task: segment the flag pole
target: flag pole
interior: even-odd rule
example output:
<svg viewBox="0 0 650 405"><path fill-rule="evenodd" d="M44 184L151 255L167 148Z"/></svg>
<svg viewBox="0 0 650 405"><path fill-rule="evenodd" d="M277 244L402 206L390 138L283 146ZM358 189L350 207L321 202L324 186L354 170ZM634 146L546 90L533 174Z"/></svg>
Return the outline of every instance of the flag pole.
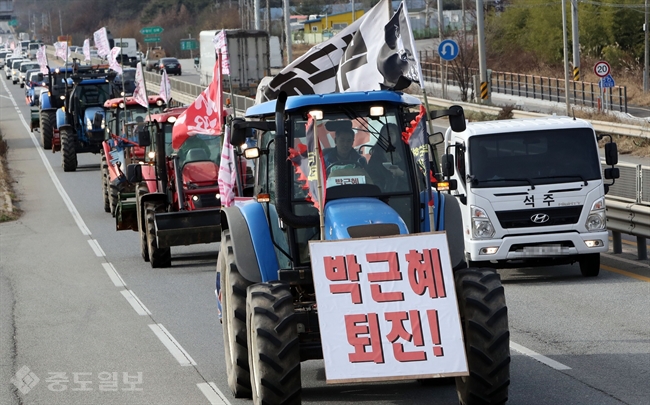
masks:
<svg viewBox="0 0 650 405"><path fill-rule="evenodd" d="M317 132L317 119L313 116L313 126L315 153L315 157L314 159L317 182L318 193L319 209L320 240L325 240L324 212L324 208L325 202L323 196L323 180L321 176L320 141Z"/></svg>

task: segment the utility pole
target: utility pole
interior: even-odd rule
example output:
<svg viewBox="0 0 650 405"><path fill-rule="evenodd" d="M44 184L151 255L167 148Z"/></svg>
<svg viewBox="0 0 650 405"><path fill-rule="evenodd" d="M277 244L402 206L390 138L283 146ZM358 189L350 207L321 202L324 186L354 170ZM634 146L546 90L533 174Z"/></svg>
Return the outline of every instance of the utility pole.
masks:
<svg viewBox="0 0 650 405"><path fill-rule="evenodd" d="M648 69L648 63L649 65L648 59L650 59L650 49L648 49L648 31L650 31L650 26L647 24L650 23L650 19L648 9L648 0L645 0L645 23L643 26L645 33L645 61L643 71L643 92L646 93L648 92L648 80L650 80L650 72Z"/></svg>
<svg viewBox="0 0 650 405"><path fill-rule="evenodd" d="M580 81L580 55L579 40L578 17L578 9L577 0L571 0L572 16L572 25L573 59L573 81Z"/></svg>
<svg viewBox="0 0 650 405"><path fill-rule="evenodd" d="M439 42L443 41L444 23L442 4L442 0L437 0L438 16L438 24ZM446 67L445 63L441 55L440 59L441 73L442 94L442 98L446 99L447 97L446 69L442 66ZM478 2L483 0L477 0Z"/></svg>
<svg viewBox="0 0 650 405"><path fill-rule="evenodd" d="M476 0L477 31L478 42L479 62L480 84L479 91L478 93L481 99L481 102L490 102L490 87L488 81L487 72L486 51L484 27L484 15L483 0ZM483 99L484 89L487 93L487 96Z"/></svg>
<svg viewBox="0 0 650 405"><path fill-rule="evenodd" d="M287 66L292 62L292 41L291 37L290 14L290 9L289 0L283 0L284 11L285 27L287 59Z"/></svg>
<svg viewBox="0 0 650 405"><path fill-rule="evenodd" d="M61 11L59 8L59 12L60 28L60 35L63 36L62 23Z"/></svg>
<svg viewBox="0 0 650 405"><path fill-rule="evenodd" d="M254 26L255 30L260 30L260 0L253 0L254 2Z"/></svg>
<svg viewBox="0 0 650 405"><path fill-rule="evenodd" d="M351 0L351 8L352 18L352 22L356 21L355 20L355 0Z"/></svg>
<svg viewBox="0 0 650 405"><path fill-rule="evenodd" d="M564 58L565 80L565 88L566 110L566 115L570 117L570 108L569 85L569 74L568 51L567 25L566 6L566 0L562 0L562 13L563 35Z"/></svg>

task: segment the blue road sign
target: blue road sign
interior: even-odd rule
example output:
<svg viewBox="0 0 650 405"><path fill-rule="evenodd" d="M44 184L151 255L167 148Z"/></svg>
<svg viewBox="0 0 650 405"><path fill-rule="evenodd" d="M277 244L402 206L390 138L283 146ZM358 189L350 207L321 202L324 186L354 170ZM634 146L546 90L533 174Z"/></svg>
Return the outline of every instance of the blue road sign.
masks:
<svg viewBox="0 0 650 405"><path fill-rule="evenodd" d="M615 82L613 78L609 73L608 75L604 77L599 80L599 87L602 88L610 88L615 86Z"/></svg>
<svg viewBox="0 0 650 405"><path fill-rule="evenodd" d="M454 59L458 56L459 51L459 47L456 41L450 39L446 39L440 43L438 48L438 52L440 56L443 60L450 61Z"/></svg>

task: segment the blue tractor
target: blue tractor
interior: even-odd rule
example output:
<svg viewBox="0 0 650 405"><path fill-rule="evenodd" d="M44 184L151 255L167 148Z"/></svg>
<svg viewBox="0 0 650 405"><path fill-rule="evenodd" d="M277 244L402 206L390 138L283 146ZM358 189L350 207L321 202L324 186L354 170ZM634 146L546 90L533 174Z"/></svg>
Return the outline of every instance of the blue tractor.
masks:
<svg viewBox="0 0 650 405"><path fill-rule="evenodd" d="M72 68L56 69L50 72L50 92L41 94L41 135L44 148L50 147L54 151L62 151L62 165L65 172L75 171L77 167L77 153L100 153L105 136L104 103L114 96L111 84L117 73L109 70L107 66L80 66L75 64Z"/></svg>
<svg viewBox="0 0 650 405"><path fill-rule="evenodd" d="M422 153L429 155L429 168L438 171L435 134L415 150L398 135L407 130L416 116L426 114L417 98L392 91L366 92L286 97L283 93L276 99L247 109L246 120L236 119L231 123L232 145L253 145L240 152L255 160L254 199L221 210L222 235L217 267L216 291L222 324L225 356L229 387L235 397L252 398L255 404L301 404L300 362L323 358L323 354L309 244L312 240L334 240L445 231L449 247L469 375L454 378L461 404L501 404L507 401L510 373L509 332L504 291L498 274L491 268L468 268L464 260L464 238L459 204L451 194L440 192L443 182L427 182L427 168L421 164ZM315 132L322 145L323 169L327 177L322 220L305 188L303 179L290 160L294 151L307 144L306 123L316 113L320 125ZM454 132L466 129L462 107L454 106L447 110L431 111L430 118L447 117ZM428 184L435 184L433 211L427 208ZM354 149L344 153L343 144ZM397 137L392 136L391 127L397 130Z"/></svg>

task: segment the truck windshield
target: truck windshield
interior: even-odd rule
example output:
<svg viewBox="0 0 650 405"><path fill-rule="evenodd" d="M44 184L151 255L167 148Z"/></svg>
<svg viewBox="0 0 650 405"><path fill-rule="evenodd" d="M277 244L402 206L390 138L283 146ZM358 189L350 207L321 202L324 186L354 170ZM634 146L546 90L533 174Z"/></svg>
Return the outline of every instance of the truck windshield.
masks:
<svg viewBox="0 0 650 405"><path fill-rule="evenodd" d="M600 165L594 131L588 128L568 129L506 133L472 137L469 141L469 173L472 186L477 188L506 187L574 182L586 182L601 179Z"/></svg>

